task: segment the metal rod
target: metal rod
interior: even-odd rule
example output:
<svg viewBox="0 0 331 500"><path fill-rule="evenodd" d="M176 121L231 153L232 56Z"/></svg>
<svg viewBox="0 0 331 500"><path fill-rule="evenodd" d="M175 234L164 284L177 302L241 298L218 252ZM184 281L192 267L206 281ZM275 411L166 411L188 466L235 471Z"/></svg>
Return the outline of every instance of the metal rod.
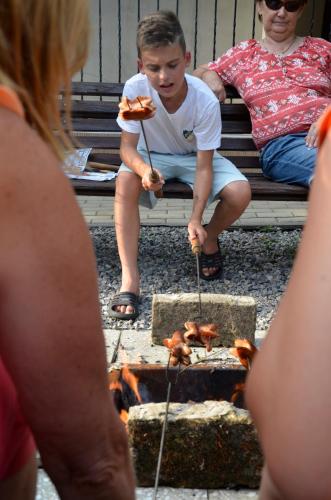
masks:
<svg viewBox="0 0 331 500"><path fill-rule="evenodd" d="M197 252L196 256L197 274L198 295L199 303L199 317L201 320L202 316L202 312L201 299L200 278L199 261L199 255Z"/></svg>
<svg viewBox="0 0 331 500"><path fill-rule="evenodd" d="M146 136L144 127L143 122L144 121L140 120L141 125L143 134L146 147L146 148L148 155L151 170L151 174L155 173L154 172L153 168L152 163L151 157L148 145Z"/></svg>
<svg viewBox="0 0 331 500"><path fill-rule="evenodd" d="M167 424L167 420L169 407L171 390L172 384L171 382L168 382L167 395L165 413L162 429L158 459L156 474L154 489L153 500L157 500L157 495L159 480L160 471L163 451L165 435Z"/></svg>

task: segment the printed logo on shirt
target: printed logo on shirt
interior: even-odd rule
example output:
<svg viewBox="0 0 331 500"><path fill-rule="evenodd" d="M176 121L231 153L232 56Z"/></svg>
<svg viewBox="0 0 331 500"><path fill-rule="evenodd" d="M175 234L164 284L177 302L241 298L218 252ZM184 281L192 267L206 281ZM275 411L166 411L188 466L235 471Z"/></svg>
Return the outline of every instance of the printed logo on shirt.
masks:
<svg viewBox="0 0 331 500"><path fill-rule="evenodd" d="M186 140L190 142L192 142L194 139L194 135L193 130L183 130L183 135Z"/></svg>

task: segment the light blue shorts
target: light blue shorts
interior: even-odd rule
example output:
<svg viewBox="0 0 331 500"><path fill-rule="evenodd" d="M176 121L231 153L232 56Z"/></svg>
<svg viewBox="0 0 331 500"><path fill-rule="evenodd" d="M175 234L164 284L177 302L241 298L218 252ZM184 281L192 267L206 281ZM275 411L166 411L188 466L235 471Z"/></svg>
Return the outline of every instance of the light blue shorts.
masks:
<svg viewBox="0 0 331 500"><path fill-rule="evenodd" d="M193 191L196 169L196 153L182 155L164 154L152 152L151 156L153 167L157 168L163 176L165 180L176 179L189 185ZM220 197L220 193L229 183L236 181L247 181L246 177L227 159L215 151L213 161L213 180L212 189L208 201L208 205ZM152 191L143 191L140 197L139 204L145 207L152 208L157 204L157 199ZM147 164L149 164L147 151L139 149L139 153ZM133 173L132 170L122 163L118 172L129 172Z"/></svg>

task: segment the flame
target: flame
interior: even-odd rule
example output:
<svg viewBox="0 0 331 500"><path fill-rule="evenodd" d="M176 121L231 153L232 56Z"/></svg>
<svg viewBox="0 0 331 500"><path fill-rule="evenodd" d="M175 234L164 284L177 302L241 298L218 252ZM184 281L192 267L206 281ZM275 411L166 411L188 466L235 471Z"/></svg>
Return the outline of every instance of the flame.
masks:
<svg viewBox="0 0 331 500"><path fill-rule="evenodd" d="M113 371L110 376L110 380L109 389L113 391L117 390L122 393L126 390L123 385L119 379L120 377L128 385L131 390L135 395L137 400L142 404L142 398L139 392L138 385L138 379L129 369L127 365L124 365L119 374ZM127 426L129 417L128 408L126 409L117 406L120 418L127 428Z"/></svg>
<svg viewBox="0 0 331 500"><path fill-rule="evenodd" d="M127 411L125 410L121 410L120 414L120 418L127 427L129 415Z"/></svg>
<svg viewBox="0 0 331 500"><path fill-rule="evenodd" d="M113 381L109 384L109 389L114 390L118 389L118 390L122 392L123 388L121 383L117 380Z"/></svg>
<svg viewBox="0 0 331 500"><path fill-rule="evenodd" d="M233 393L230 400L233 403L235 403L238 398L240 394L244 393L245 387L245 383L239 383L235 384L234 392Z"/></svg>
<svg viewBox="0 0 331 500"><path fill-rule="evenodd" d="M129 370L127 366L122 367L122 376L125 382L127 383L134 393L137 399L140 403L142 403L142 399L138 389L138 378Z"/></svg>

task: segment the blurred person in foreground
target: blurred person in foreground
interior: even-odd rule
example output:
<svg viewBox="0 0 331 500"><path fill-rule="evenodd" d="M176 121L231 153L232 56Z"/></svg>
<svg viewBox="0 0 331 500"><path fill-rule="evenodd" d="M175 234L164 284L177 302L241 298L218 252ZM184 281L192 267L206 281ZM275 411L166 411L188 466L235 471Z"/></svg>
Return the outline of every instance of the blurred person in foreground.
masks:
<svg viewBox="0 0 331 500"><path fill-rule="evenodd" d="M264 36L260 41L253 39L240 42L215 61L198 67L193 73L207 83L221 102L226 98L224 84L232 85L237 89L248 108L252 123L252 135L255 143L260 152L260 162L264 175L274 181L302 185L309 188L313 179L317 152L317 130L316 123L323 112L331 103L331 43L322 39L308 36L302 37L296 34L297 24L308 0L255 0L259 18L262 23Z"/></svg>
<svg viewBox="0 0 331 500"><path fill-rule="evenodd" d="M289 283L261 350L254 362L247 383L247 402L258 429L266 464L263 473L260 495L261 500L329 500L331 496L331 478L329 473L331 460L330 434L331 404L329 381L331 339L330 335L331 315L330 301L331 297L331 239L329 231L331 214L331 108L318 123L321 135L315 179L311 189L307 220Z"/></svg>
<svg viewBox="0 0 331 500"><path fill-rule="evenodd" d="M69 105L71 76L84 64L87 52L88 30L88 7L86 0L0 0L0 210L1 243L0 248L0 498L7 500L34 499L36 478L35 443L40 452L43 465L55 485L61 499L75 500L134 499L134 483L125 429L118 417L107 385L106 356L99 308L95 259L89 234L69 183L61 168L65 150L71 146L61 126L58 95L61 88L66 88L65 100Z"/></svg>

